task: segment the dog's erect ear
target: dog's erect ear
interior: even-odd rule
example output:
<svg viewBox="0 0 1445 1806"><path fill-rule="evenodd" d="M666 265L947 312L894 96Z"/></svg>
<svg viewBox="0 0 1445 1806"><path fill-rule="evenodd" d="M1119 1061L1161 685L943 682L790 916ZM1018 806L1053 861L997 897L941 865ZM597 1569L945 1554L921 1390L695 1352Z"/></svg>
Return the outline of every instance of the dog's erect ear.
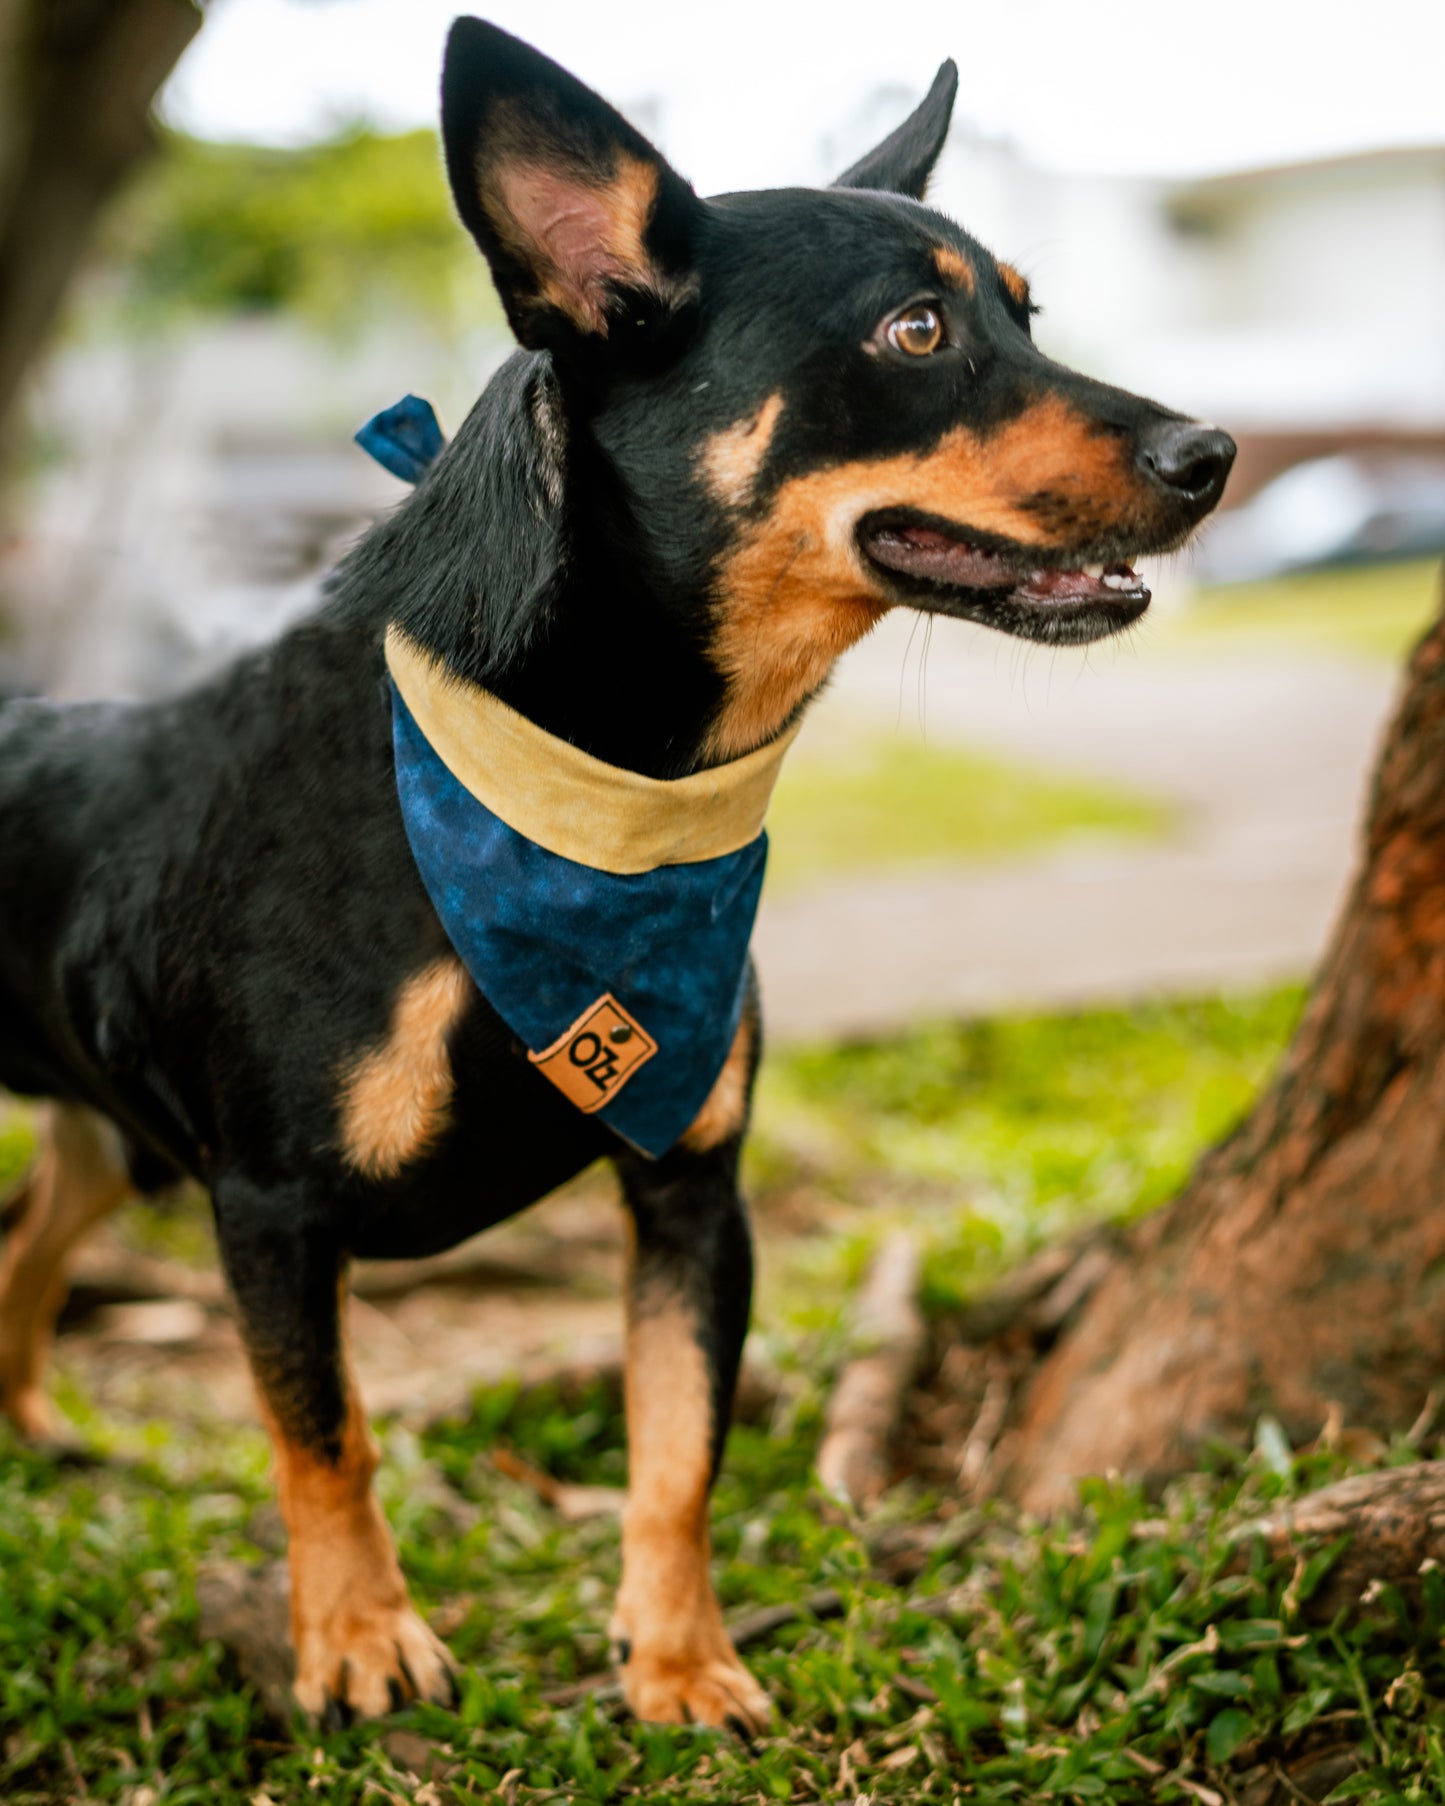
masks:
<svg viewBox="0 0 1445 1806"><path fill-rule="evenodd" d="M927 184L946 137L958 83L957 65L949 58L940 67L928 94L914 112L888 137L835 181L834 187L876 190L910 196L922 201Z"/></svg>
<svg viewBox="0 0 1445 1806"><path fill-rule="evenodd" d="M449 178L460 214L487 258L514 332L524 346L560 351L653 339L668 328L693 297L691 239L703 204L649 143L608 104L551 60L494 26L464 16L455 20L448 38L442 81L442 132Z"/></svg>

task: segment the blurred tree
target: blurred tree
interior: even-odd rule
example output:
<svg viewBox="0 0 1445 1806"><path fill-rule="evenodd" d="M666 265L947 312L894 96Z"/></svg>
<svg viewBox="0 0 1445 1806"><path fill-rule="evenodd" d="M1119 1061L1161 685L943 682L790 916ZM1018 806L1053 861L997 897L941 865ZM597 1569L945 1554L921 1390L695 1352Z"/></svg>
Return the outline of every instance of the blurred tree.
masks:
<svg viewBox="0 0 1445 1806"><path fill-rule="evenodd" d="M1068 1501L1077 1477L1117 1470L1157 1480L1195 1465L1211 1436L1246 1441L1263 1411L1273 1413L1296 1448L1318 1437L1327 1419L1384 1433L1410 1426L1445 1374L1445 740L1445 624L1442 618L1421 641L1376 771L1362 866L1278 1080L1234 1136L1203 1159L1183 1194L1135 1230L1074 1321L1032 1374L1017 1414L1004 1488L1030 1507L1047 1511Z"/></svg>
<svg viewBox="0 0 1445 1806"><path fill-rule="evenodd" d="M294 150L201 141L176 134L166 138L164 153L109 214L98 244L109 291L136 325L172 320L177 314L281 310L297 312L326 327L345 330L397 312L412 313L444 332L471 330L480 320L501 318L483 263L455 218L434 130L384 135L358 125L325 142Z"/></svg>
<svg viewBox="0 0 1445 1806"><path fill-rule="evenodd" d="M150 110L156 92L203 21L196 0L0 0L0 435L15 401L23 374L41 346L102 209L132 167L154 144Z"/></svg>

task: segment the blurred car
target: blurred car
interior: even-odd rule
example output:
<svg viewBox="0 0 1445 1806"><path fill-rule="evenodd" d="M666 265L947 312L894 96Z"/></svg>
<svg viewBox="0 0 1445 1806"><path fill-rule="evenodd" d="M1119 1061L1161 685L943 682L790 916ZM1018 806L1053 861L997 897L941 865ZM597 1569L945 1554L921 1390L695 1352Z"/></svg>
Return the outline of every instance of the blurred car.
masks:
<svg viewBox="0 0 1445 1806"><path fill-rule="evenodd" d="M1198 552L1193 570L1204 583L1231 583L1266 578L1290 571L1445 552L1445 456L1338 454L1298 464L1271 481L1246 503L1219 516Z"/></svg>

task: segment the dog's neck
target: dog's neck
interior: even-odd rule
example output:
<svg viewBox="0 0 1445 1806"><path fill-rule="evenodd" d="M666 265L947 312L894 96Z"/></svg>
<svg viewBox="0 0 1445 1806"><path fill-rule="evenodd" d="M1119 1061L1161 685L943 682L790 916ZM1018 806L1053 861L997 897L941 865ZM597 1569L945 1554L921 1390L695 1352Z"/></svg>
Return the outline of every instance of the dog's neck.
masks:
<svg viewBox="0 0 1445 1806"><path fill-rule="evenodd" d="M392 684L412 726L463 789L523 838L576 863L615 874L641 874L676 865L710 861L752 845L763 826L771 793L797 725L747 756L679 779L659 780L599 760L520 715L487 690L466 682L392 625L385 636L385 658Z"/></svg>
<svg viewBox="0 0 1445 1806"><path fill-rule="evenodd" d="M487 690L538 726L608 764L657 778L680 778L721 761L707 746L708 729L725 699L725 682L704 651L708 611L705 569L695 574L696 600L676 594L678 580L650 568L642 536L608 465L583 433L571 433L546 359L521 355L508 361L413 497L366 539L343 568L341 583L458 677Z"/></svg>

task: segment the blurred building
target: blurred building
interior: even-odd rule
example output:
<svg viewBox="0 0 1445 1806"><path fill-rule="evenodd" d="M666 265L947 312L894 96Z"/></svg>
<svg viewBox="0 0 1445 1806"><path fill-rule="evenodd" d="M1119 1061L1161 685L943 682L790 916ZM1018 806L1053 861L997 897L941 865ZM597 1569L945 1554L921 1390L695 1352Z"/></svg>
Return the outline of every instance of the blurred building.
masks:
<svg viewBox="0 0 1445 1806"><path fill-rule="evenodd" d="M1044 309L1036 335L1054 355L1227 426L1242 442L1229 499L1236 504L1273 474L1309 456L1358 445L1445 448L1445 146L1371 153L1184 181L1072 175L1027 165L1006 145L971 136L963 125L952 136L930 196L1031 277Z"/></svg>

